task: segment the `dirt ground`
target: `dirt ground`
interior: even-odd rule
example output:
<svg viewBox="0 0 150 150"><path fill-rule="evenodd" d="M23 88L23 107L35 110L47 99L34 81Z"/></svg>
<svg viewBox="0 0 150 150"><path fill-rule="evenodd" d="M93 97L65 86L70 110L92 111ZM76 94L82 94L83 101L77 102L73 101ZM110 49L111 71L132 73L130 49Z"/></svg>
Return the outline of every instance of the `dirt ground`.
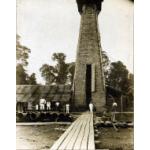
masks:
<svg viewBox="0 0 150 150"><path fill-rule="evenodd" d="M49 125L42 125L22 126L16 126L16 149L19 150L48 150L53 144L60 136L69 126L70 125L64 125L53 124ZM111 127L107 128L102 128L103 127L99 128L100 135L94 140L100 143L96 143L96 149L100 149L119 150L133 150L133 128L120 128L118 133L114 130L115 129ZM79 117L77 113L75 118Z"/></svg>
<svg viewBox="0 0 150 150"><path fill-rule="evenodd" d="M119 132L117 132L113 129L115 128L110 127L112 128L100 128L99 130L100 134L97 138L96 140L100 142L101 143L96 144L96 148L99 149L99 148L103 149L116 150L131 150L135 149L133 147L133 128L121 128L120 127Z"/></svg>
<svg viewBox="0 0 150 150"><path fill-rule="evenodd" d="M60 136L69 126L70 125L57 125L51 124L53 125L36 126L38 125L30 126L16 126L16 149L19 150L46 150L50 149L50 148L53 144Z"/></svg>

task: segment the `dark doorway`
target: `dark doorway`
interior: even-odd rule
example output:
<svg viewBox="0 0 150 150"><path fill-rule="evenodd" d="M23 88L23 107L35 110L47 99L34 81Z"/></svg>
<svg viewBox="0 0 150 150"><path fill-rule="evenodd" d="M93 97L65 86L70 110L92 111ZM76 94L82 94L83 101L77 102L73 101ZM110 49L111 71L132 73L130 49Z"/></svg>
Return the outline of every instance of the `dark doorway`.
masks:
<svg viewBox="0 0 150 150"><path fill-rule="evenodd" d="M91 70L91 64L87 64L89 65L86 65L86 100L87 108L91 100L91 75L92 77Z"/></svg>

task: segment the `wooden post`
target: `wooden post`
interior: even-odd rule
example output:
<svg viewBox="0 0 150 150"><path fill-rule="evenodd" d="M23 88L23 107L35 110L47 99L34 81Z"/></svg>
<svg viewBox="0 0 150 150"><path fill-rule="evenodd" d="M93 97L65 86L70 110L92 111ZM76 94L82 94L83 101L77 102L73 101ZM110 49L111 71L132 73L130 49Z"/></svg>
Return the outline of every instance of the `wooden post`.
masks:
<svg viewBox="0 0 150 150"><path fill-rule="evenodd" d="M122 115L123 111L123 96L121 94L121 120L123 117Z"/></svg>
<svg viewBox="0 0 150 150"><path fill-rule="evenodd" d="M95 64L92 64L92 89L91 87L93 93L94 91L95 93Z"/></svg>

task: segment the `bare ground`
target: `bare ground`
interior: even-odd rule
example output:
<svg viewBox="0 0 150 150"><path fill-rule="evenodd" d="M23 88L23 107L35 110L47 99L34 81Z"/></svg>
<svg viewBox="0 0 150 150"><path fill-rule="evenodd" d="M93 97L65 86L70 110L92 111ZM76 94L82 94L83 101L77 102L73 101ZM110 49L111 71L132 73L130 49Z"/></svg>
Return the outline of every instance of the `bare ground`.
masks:
<svg viewBox="0 0 150 150"><path fill-rule="evenodd" d="M28 126L16 126L16 149L19 150L46 150L50 149L50 148L53 144L68 127L69 125L58 125L51 124L53 125L47 125L41 126L43 125L37 126L38 125Z"/></svg>

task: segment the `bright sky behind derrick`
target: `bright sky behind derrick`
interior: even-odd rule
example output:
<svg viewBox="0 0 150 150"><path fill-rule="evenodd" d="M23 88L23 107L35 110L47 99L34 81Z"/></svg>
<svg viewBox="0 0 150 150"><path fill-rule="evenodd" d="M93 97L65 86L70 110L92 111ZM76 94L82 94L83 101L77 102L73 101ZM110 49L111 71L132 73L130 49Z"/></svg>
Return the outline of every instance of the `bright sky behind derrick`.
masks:
<svg viewBox="0 0 150 150"><path fill-rule="evenodd" d="M29 60L28 72L30 73L35 72L37 75L38 83L43 81L40 74L39 69L44 63L53 64L55 63L51 59L52 54L55 52L64 52L67 56L67 62L75 61L77 44L78 40L80 20L80 16L78 12L77 7L76 0L17 0L17 32L21 37L21 43L31 49L31 52ZM101 43L103 50L105 50L110 58L111 61L115 61L120 60L124 63L131 72L133 72L133 3L128 0L105 0L102 4L102 10L99 16L99 22L101 38Z"/></svg>

